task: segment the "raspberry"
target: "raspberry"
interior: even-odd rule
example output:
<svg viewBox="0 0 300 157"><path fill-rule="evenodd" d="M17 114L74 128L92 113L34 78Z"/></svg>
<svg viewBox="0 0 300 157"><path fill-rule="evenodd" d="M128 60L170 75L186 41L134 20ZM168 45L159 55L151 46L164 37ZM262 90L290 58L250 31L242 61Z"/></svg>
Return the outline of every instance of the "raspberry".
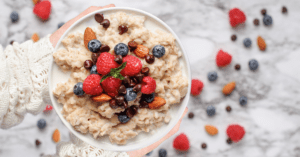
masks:
<svg viewBox="0 0 300 157"><path fill-rule="evenodd" d="M182 133L176 137L173 142L173 145L174 149L181 151L185 151L189 150L190 146L189 141L187 137L184 133Z"/></svg>
<svg viewBox="0 0 300 157"><path fill-rule="evenodd" d="M103 90L101 86L100 87L101 76L100 76L96 74L92 74L90 75L84 80L83 85L83 90L86 94L95 95L99 95L101 94Z"/></svg>
<svg viewBox="0 0 300 157"><path fill-rule="evenodd" d="M151 93L155 92L156 86L156 82L152 77L148 76L147 76L145 77L144 77L142 81L142 85L141 92L144 94L153 94Z"/></svg>
<svg viewBox="0 0 300 157"><path fill-rule="evenodd" d="M98 73L102 75L105 75L109 73L112 68L117 68L119 65L113 60L115 59L114 55L110 54L111 53L103 52L105 53L101 53L100 56L99 56L96 64Z"/></svg>
<svg viewBox="0 0 300 157"><path fill-rule="evenodd" d="M229 13L230 23L232 27L235 27L240 24L245 22L246 21L246 17L244 13L239 9L238 8L234 8L230 10Z"/></svg>
<svg viewBox="0 0 300 157"><path fill-rule="evenodd" d="M50 111L54 108L50 105L46 105L46 107L43 111L43 112Z"/></svg>
<svg viewBox="0 0 300 157"><path fill-rule="evenodd" d="M123 58L123 63L127 61L126 66L121 72L122 75L125 76L134 76L138 74L141 70L142 68L142 64L141 60L136 57L131 55L127 55L127 56Z"/></svg>
<svg viewBox="0 0 300 157"><path fill-rule="evenodd" d="M34 6L34 11L33 9L34 14L35 14L40 18L43 20L47 20L49 18L51 11L51 2L46 0L44 1L42 1L38 3Z"/></svg>
<svg viewBox="0 0 300 157"><path fill-rule="evenodd" d="M191 94L194 96L196 96L200 94L204 86L204 85L201 81L197 79L193 79L192 81Z"/></svg>
<svg viewBox="0 0 300 157"><path fill-rule="evenodd" d="M224 67L230 64L232 59L232 56L226 52L222 51L224 50L219 50L219 51L216 57L216 63L218 67Z"/></svg>
<svg viewBox="0 0 300 157"><path fill-rule="evenodd" d="M236 142L240 141L243 137L245 133L245 131L243 127L239 125L235 124L231 125L229 125L226 132L227 132L228 137L233 141Z"/></svg>
<svg viewBox="0 0 300 157"><path fill-rule="evenodd" d="M120 79L112 77L113 76L111 76L107 78L102 82L101 83L103 90L109 95L113 97L117 95L118 95L118 90L122 83L122 81Z"/></svg>

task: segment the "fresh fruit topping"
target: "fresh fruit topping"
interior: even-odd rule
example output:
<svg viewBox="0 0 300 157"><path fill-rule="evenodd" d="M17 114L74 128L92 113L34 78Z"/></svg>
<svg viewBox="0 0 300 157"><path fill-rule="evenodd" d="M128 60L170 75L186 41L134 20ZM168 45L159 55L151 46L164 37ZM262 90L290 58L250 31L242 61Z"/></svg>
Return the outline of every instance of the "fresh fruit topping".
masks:
<svg viewBox="0 0 300 157"><path fill-rule="evenodd" d="M45 112L50 111L54 108L50 105L46 105L46 108L42 111Z"/></svg>
<svg viewBox="0 0 300 157"><path fill-rule="evenodd" d="M40 39L38 34L36 33L34 33L31 38L33 41L34 42L40 41L38 40Z"/></svg>
<svg viewBox="0 0 300 157"><path fill-rule="evenodd" d="M106 75L106 74L110 73L111 69L119 67L119 65L113 60L115 59L114 55L110 54L111 53L104 52L103 54L102 52L98 58L96 65L97 65L97 69L98 73L102 75Z"/></svg>
<svg viewBox="0 0 300 157"><path fill-rule="evenodd" d="M101 45L102 45L100 41L96 39L92 39L94 40L90 40L88 43L88 48L91 52L96 53L100 51L100 49Z"/></svg>
<svg viewBox="0 0 300 157"><path fill-rule="evenodd" d="M95 65L93 65L90 71L90 74L98 74L97 70L97 66Z"/></svg>
<svg viewBox="0 0 300 157"><path fill-rule="evenodd" d="M119 117L118 118L120 122L124 124L125 123L126 123L131 119L125 114L121 114L117 116Z"/></svg>
<svg viewBox="0 0 300 157"><path fill-rule="evenodd" d="M216 115L215 114L215 107L213 106L208 106L206 110L206 111L209 117L210 116Z"/></svg>
<svg viewBox="0 0 300 157"><path fill-rule="evenodd" d="M256 17L256 20L255 18L253 22L255 26L258 26L259 25L259 21Z"/></svg>
<svg viewBox="0 0 300 157"><path fill-rule="evenodd" d="M165 48L161 45L157 45L153 47L152 52L152 53L155 57L160 58L163 56L164 56L165 52Z"/></svg>
<svg viewBox="0 0 300 157"><path fill-rule="evenodd" d="M47 20L49 18L51 11L51 5L50 1L46 0L45 0L43 1L42 1L38 3L35 5L33 10L34 14L35 14L40 18L43 20Z"/></svg>
<svg viewBox="0 0 300 157"><path fill-rule="evenodd" d="M117 55L114 60L116 62L119 64L122 64L123 60L123 57L121 55Z"/></svg>
<svg viewBox="0 0 300 157"><path fill-rule="evenodd" d="M244 46L248 48L252 45L252 42L250 38L245 38L243 41Z"/></svg>
<svg viewBox="0 0 300 157"><path fill-rule="evenodd" d="M124 57L125 56L128 54L129 49L127 45L123 43L119 43L114 47L114 51L116 55L120 55Z"/></svg>
<svg viewBox="0 0 300 157"><path fill-rule="evenodd" d="M100 24L106 29L110 26L110 21L108 19L104 19Z"/></svg>
<svg viewBox="0 0 300 157"><path fill-rule="evenodd" d="M262 9L261 12L262 15L266 15L267 12L266 9Z"/></svg>
<svg viewBox="0 0 300 157"><path fill-rule="evenodd" d="M131 55L126 55L128 56L123 57L123 63L126 62L127 62L126 66L125 67L121 72L122 75L125 76L134 76L138 74L141 70L142 68L142 64L141 60L136 57Z"/></svg>
<svg viewBox="0 0 300 157"><path fill-rule="evenodd" d="M141 91L142 85L141 84L137 84L133 87L133 91L137 93Z"/></svg>
<svg viewBox="0 0 300 157"><path fill-rule="evenodd" d="M84 35L84 44L87 49L89 49L88 46L88 44L91 40L96 39L96 36L94 31L89 27L88 26L85 30Z"/></svg>
<svg viewBox="0 0 300 157"><path fill-rule="evenodd" d="M156 86L156 82L152 77L148 76L144 77L142 81L142 85L141 92L144 94L151 94L155 92Z"/></svg>
<svg viewBox="0 0 300 157"><path fill-rule="evenodd" d="M102 44L100 48L99 52L109 52L110 51L110 47L107 45Z"/></svg>
<svg viewBox="0 0 300 157"><path fill-rule="evenodd" d="M101 95L92 97L92 100L95 102L106 102L112 99L110 96L102 93Z"/></svg>
<svg viewBox="0 0 300 157"><path fill-rule="evenodd" d="M230 95L235 88L236 85L235 82L231 82L229 83L224 86L222 91L224 95Z"/></svg>
<svg viewBox="0 0 300 157"><path fill-rule="evenodd" d="M194 113L192 112L191 111L188 115L188 118L191 119L194 117Z"/></svg>
<svg viewBox="0 0 300 157"><path fill-rule="evenodd" d="M267 26L271 25L273 22L272 17L269 15L265 15L263 18L263 23Z"/></svg>
<svg viewBox="0 0 300 157"><path fill-rule="evenodd" d="M148 53L149 55L149 50L146 46L142 45L137 45L136 49L132 52L136 53L134 54L141 58L144 58Z"/></svg>
<svg viewBox="0 0 300 157"><path fill-rule="evenodd" d="M37 123L38 128L40 129L44 129L46 127L46 123L45 119L40 119Z"/></svg>
<svg viewBox="0 0 300 157"><path fill-rule="evenodd" d="M130 50L130 51L134 51L137 47L138 43L134 41L130 41L129 43L128 41L128 46Z"/></svg>
<svg viewBox="0 0 300 157"><path fill-rule="evenodd" d="M135 86L137 81L134 80L137 80L133 78L133 79L130 80L129 87L134 87Z"/></svg>
<svg viewBox="0 0 300 157"><path fill-rule="evenodd" d="M145 75L143 76L148 76L150 71L151 70L147 67L143 67L145 68L142 68L141 73Z"/></svg>
<svg viewBox="0 0 300 157"><path fill-rule="evenodd" d="M126 95L125 93L124 98L128 101L132 101L136 99L137 95L137 94L134 90L133 92L133 88L126 88Z"/></svg>
<svg viewBox="0 0 300 157"><path fill-rule="evenodd" d="M128 117L131 118L136 114L137 114L138 110L138 107L135 105L130 106L128 109L127 108L125 112Z"/></svg>
<svg viewBox="0 0 300 157"><path fill-rule="evenodd" d="M148 54L149 55L146 55L145 59L148 64L150 64L154 63L155 59L156 58L152 55Z"/></svg>
<svg viewBox="0 0 300 157"><path fill-rule="evenodd" d="M282 8L282 13L285 13L283 14L287 13L287 9L284 5Z"/></svg>
<svg viewBox="0 0 300 157"><path fill-rule="evenodd" d="M52 138L52 140L56 143L60 141L60 132L57 128L53 133Z"/></svg>
<svg viewBox="0 0 300 157"><path fill-rule="evenodd" d="M111 99L109 102L110 107L113 109L115 109L119 107L117 104L117 103L115 99Z"/></svg>
<svg viewBox="0 0 300 157"><path fill-rule="evenodd" d="M153 101L150 103L148 105L150 109L157 109L166 104L166 100L160 97L155 97Z"/></svg>
<svg viewBox="0 0 300 157"><path fill-rule="evenodd" d="M217 80L218 77L217 72L213 71L211 72L209 72L208 75L208 79L209 81L213 81Z"/></svg>
<svg viewBox="0 0 300 157"><path fill-rule="evenodd" d="M257 70L257 69L259 65L258 61L254 59L253 59L249 61L249 66L250 70L254 71Z"/></svg>
<svg viewBox="0 0 300 157"><path fill-rule="evenodd" d="M241 67L240 64L236 64L235 67L236 70L240 70Z"/></svg>
<svg viewBox="0 0 300 157"><path fill-rule="evenodd" d="M232 108L229 106L227 106L226 109L227 112L231 112Z"/></svg>
<svg viewBox="0 0 300 157"><path fill-rule="evenodd" d="M229 13L230 23L232 27L235 27L239 25L240 24L244 23L246 21L246 17L244 13L239 9L238 8L234 8L230 10Z"/></svg>
<svg viewBox="0 0 300 157"><path fill-rule="evenodd" d="M66 23L62 22L58 24L58 29L62 27L62 26Z"/></svg>
<svg viewBox="0 0 300 157"><path fill-rule="evenodd" d="M263 51L266 49L266 43L264 39L260 36L258 36L257 40L257 44L260 50Z"/></svg>
<svg viewBox="0 0 300 157"><path fill-rule="evenodd" d="M92 68L93 64L93 61L91 60L86 60L84 63L84 68L88 70Z"/></svg>
<svg viewBox="0 0 300 157"><path fill-rule="evenodd" d="M92 53L91 57L94 64L95 65L96 65L98 58L100 55L100 53Z"/></svg>
<svg viewBox="0 0 300 157"><path fill-rule="evenodd" d="M187 137L184 133L182 133L176 137L173 142L173 148L180 151L188 151L190 147L189 141Z"/></svg>
<svg viewBox="0 0 300 157"><path fill-rule="evenodd" d="M13 11L10 15L11 21L14 23L18 21L19 19L19 14L15 11Z"/></svg>
<svg viewBox="0 0 300 157"><path fill-rule="evenodd" d="M83 90L83 83L82 82L78 82L74 87L73 89L73 93L78 96L81 96L85 94L85 92Z"/></svg>
<svg viewBox="0 0 300 157"><path fill-rule="evenodd" d="M112 76L111 76L109 77L108 77L101 82L102 87L105 92L109 95L113 97L117 95L118 95L118 91L122 83L122 81L118 78L116 78Z"/></svg>
<svg viewBox="0 0 300 157"><path fill-rule="evenodd" d="M213 136L217 134L218 134L218 129L215 127L211 125L206 125L205 128L206 132L210 135Z"/></svg>
<svg viewBox="0 0 300 157"><path fill-rule="evenodd" d="M96 13L94 17L97 22L100 23L104 20L103 14L100 13Z"/></svg>
<svg viewBox="0 0 300 157"><path fill-rule="evenodd" d="M122 83L126 86L130 86L129 85L131 81L129 76L125 76L123 80L122 79Z"/></svg>
<svg viewBox="0 0 300 157"><path fill-rule="evenodd" d="M240 141L243 137L245 133L245 131L243 127L239 125L235 124L233 125L229 125L226 132L227 132L228 137L234 142L236 142Z"/></svg>
<svg viewBox="0 0 300 157"><path fill-rule="evenodd" d="M121 94L125 95L127 93L126 88L124 85L121 85L118 90L119 94Z"/></svg>
<svg viewBox="0 0 300 157"><path fill-rule="evenodd" d="M224 50L219 50L219 51L216 57L216 63L218 67L224 67L230 64L232 59L232 56L226 52L222 51Z"/></svg>
<svg viewBox="0 0 300 157"><path fill-rule="evenodd" d="M239 99L240 106L241 105L243 106L247 104L247 97L243 96L242 95Z"/></svg>
<svg viewBox="0 0 300 157"><path fill-rule="evenodd" d="M232 41L236 41L237 37L236 35L232 35L231 38Z"/></svg>
<svg viewBox="0 0 300 157"><path fill-rule="evenodd" d="M121 25L118 27L119 33L121 36L122 34L127 32L128 31L128 27L124 25Z"/></svg>
<svg viewBox="0 0 300 157"><path fill-rule="evenodd" d="M103 91L103 90L100 84L101 78L102 77L96 74L92 74L90 75L84 80L83 85L83 90L86 94L95 95L100 95Z"/></svg>
<svg viewBox="0 0 300 157"><path fill-rule="evenodd" d="M138 103L140 103L139 107L142 108L148 108L149 106L147 102L145 101L141 101Z"/></svg>
<svg viewBox="0 0 300 157"><path fill-rule="evenodd" d="M153 101L155 97L155 93L151 93L153 94L142 94L142 95L141 99L147 102L148 103L154 102Z"/></svg>
<svg viewBox="0 0 300 157"><path fill-rule="evenodd" d="M201 83L203 82L197 79L192 79L191 92L191 93L193 96L197 96L202 92L204 85L205 84Z"/></svg>
<svg viewBox="0 0 300 157"><path fill-rule="evenodd" d="M41 140L40 142L38 139L36 139L35 144L37 147L41 144Z"/></svg>
<svg viewBox="0 0 300 157"><path fill-rule="evenodd" d="M123 105L125 98L124 100L124 96L116 96L115 98L117 103L119 106Z"/></svg>
<svg viewBox="0 0 300 157"><path fill-rule="evenodd" d="M202 143L201 145L202 149L206 149L207 148L207 144L206 143Z"/></svg>
<svg viewBox="0 0 300 157"><path fill-rule="evenodd" d="M160 149L159 152L159 157L167 157L167 151L164 149Z"/></svg>

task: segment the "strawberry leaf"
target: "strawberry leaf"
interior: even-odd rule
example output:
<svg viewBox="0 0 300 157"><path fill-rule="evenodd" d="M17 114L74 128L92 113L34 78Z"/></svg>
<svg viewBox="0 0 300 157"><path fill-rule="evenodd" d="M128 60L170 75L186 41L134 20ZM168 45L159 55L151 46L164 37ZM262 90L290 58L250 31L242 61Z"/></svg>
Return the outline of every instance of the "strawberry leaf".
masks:
<svg viewBox="0 0 300 157"><path fill-rule="evenodd" d="M104 81L106 78L110 77L110 75L108 74L104 76L103 76L100 82L100 83Z"/></svg>
<svg viewBox="0 0 300 157"><path fill-rule="evenodd" d="M117 68L111 69L110 73L102 77L101 82L100 80L100 84L102 82L107 78L111 76L115 78L117 78L121 80L125 79L124 78L120 73L126 66L127 62L123 62L125 63L121 63L123 64Z"/></svg>

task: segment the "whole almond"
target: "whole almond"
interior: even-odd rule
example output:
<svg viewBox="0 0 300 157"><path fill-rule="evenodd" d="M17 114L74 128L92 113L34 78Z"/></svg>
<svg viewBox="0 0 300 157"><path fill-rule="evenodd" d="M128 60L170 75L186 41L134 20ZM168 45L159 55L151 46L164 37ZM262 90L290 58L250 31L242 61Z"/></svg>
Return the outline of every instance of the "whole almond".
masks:
<svg viewBox="0 0 300 157"><path fill-rule="evenodd" d="M258 36L257 40L257 44L260 50L263 51L266 49L266 44L264 39L260 36Z"/></svg>
<svg viewBox="0 0 300 157"><path fill-rule="evenodd" d="M211 125L206 125L205 128L206 132L210 135L213 136L217 134L218 134L218 129L215 127Z"/></svg>
<svg viewBox="0 0 300 157"><path fill-rule="evenodd" d="M36 42L40 39L37 33L34 33L31 38L33 41L34 42Z"/></svg>
<svg viewBox="0 0 300 157"><path fill-rule="evenodd" d="M60 133L58 129L56 129L53 133L52 138L55 143L59 142L60 140Z"/></svg>
<svg viewBox="0 0 300 157"><path fill-rule="evenodd" d="M223 87L223 91L222 91L224 95L230 95L235 88L235 84L236 86L235 82L231 82L227 84Z"/></svg>
<svg viewBox="0 0 300 157"><path fill-rule="evenodd" d="M150 103L148 105L150 109L157 109L166 104L166 100L160 97L155 97L153 101Z"/></svg>
<svg viewBox="0 0 300 157"><path fill-rule="evenodd" d="M89 41L94 40L92 39L96 39L96 36L94 31L89 27L88 26L85 30L84 35L84 43L86 48L88 49L88 45Z"/></svg>
<svg viewBox="0 0 300 157"><path fill-rule="evenodd" d="M143 58L149 53L149 50L146 46L142 45L137 45L137 47L134 51L134 52L138 57Z"/></svg>
<svg viewBox="0 0 300 157"><path fill-rule="evenodd" d="M98 102L106 102L112 99L111 97L105 94L101 94L101 95L93 97L92 98L93 101Z"/></svg>

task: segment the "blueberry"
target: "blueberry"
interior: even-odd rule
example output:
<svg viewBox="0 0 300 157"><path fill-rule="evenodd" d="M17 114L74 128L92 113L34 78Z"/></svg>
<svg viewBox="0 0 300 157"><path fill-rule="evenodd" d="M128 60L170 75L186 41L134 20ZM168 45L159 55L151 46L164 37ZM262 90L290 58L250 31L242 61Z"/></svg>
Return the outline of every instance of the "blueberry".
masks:
<svg viewBox="0 0 300 157"><path fill-rule="evenodd" d="M116 55L126 56L128 53L129 49L127 45L123 43L121 43L117 44L114 48L114 51Z"/></svg>
<svg viewBox="0 0 300 157"><path fill-rule="evenodd" d="M66 23L62 22L58 24L58 29L64 25Z"/></svg>
<svg viewBox="0 0 300 157"><path fill-rule="evenodd" d="M244 46L248 48L249 47L251 46L252 42L250 38L245 38L243 42Z"/></svg>
<svg viewBox="0 0 300 157"><path fill-rule="evenodd" d="M46 123L45 119L40 119L37 123L38 128L40 129L44 129L46 127Z"/></svg>
<svg viewBox="0 0 300 157"><path fill-rule="evenodd" d="M128 101L132 101L136 99L137 95L137 93L133 91L133 88L126 88L126 95L125 93L124 98Z"/></svg>
<svg viewBox="0 0 300 157"><path fill-rule="evenodd" d="M151 152L147 153L146 156L150 156L153 152L152 150Z"/></svg>
<svg viewBox="0 0 300 157"><path fill-rule="evenodd" d="M211 81L215 81L218 77L217 72L213 71L211 72L209 72L208 75L208 80Z"/></svg>
<svg viewBox="0 0 300 157"><path fill-rule="evenodd" d="M97 70L97 66L95 65L93 65L90 71L90 74L98 74Z"/></svg>
<svg viewBox="0 0 300 157"><path fill-rule="evenodd" d="M253 59L249 61L249 66L250 70L254 70L253 71L257 69L259 65L257 60Z"/></svg>
<svg viewBox="0 0 300 157"><path fill-rule="evenodd" d="M99 51L101 46L102 45L100 41L96 39L92 39L94 40L89 41L88 46L88 48L90 51L95 53Z"/></svg>
<svg viewBox="0 0 300 157"><path fill-rule="evenodd" d="M263 18L263 23L267 26L271 25L273 21L271 16L267 15L266 14Z"/></svg>
<svg viewBox="0 0 300 157"><path fill-rule="evenodd" d="M118 118L121 123L126 123L131 119L125 114L121 114L117 116L119 117Z"/></svg>
<svg viewBox="0 0 300 157"><path fill-rule="evenodd" d="M149 103L150 103L154 100L155 94L156 93L151 93L153 94L144 94L142 95L142 99Z"/></svg>
<svg viewBox="0 0 300 157"><path fill-rule="evenodd" d="M160 149L159 152L159 157L166 157L167 155L167 151L164 149Z"/></svg>
<svg viewBox="0 0 300 157"><path fill-rule="evenodd" d="M73 89L73 93L78 96L81 96L85 94L85 92L83 90L83 84L84 83L80 82L76 84Z"/></svg>
<svg viewBox="0 0 300 157"><path fill-rule="evenodd" d="M243 106L247 104L247 97L243 96L242 95L239 99L240 106L241 105Z"/></svg>
<svg viewBox="0 0 300 157"><path fill-rule="evenodd" d="M13 11L10 15L11 21L13 22L17 22L19 20L19 16L17 12L15 11Z"/></svg>
<svg viewBox="0 0 300 157"><path fill-rule="evenodd" d="M160 45L156 45L155 47L154 45L152 52L155 57L160 58L165 54L165 48L164 47Z"/></svg>
<svg viewBox="0 0 300 157"><path fill-rule="evenodd" d="M212 116L215 115L215 107L213 106L208 106L206 111L208 115L208 116Z"/></svg>

